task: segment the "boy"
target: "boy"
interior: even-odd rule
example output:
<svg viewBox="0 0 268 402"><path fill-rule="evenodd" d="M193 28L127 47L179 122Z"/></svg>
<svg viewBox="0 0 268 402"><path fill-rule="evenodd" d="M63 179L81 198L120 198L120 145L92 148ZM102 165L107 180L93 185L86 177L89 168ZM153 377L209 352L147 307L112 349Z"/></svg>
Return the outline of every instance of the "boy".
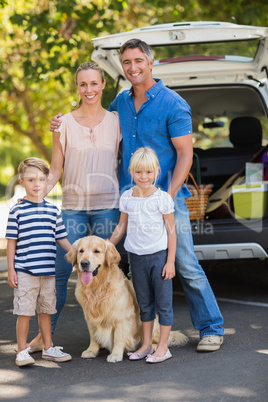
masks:
<svg viewBox="0 0 268 402"><path fill-rule="evenodd" d="M67 252L72 246L66 238L67 234L58 208L43 199L48 181L49 169L47 165L43 160L33 157L22 162L19 167L19 182L26 191L26 196L21 203L12 207L9 214L6 234L7 242L8 284L14 288L14 307L13 314L18 315L16 328L18 348L15 362L18 367L36 363L29 353L31 348L27 348L27 340L30 318L35 315L35 310L37 311L39 325L44 343L44 348L42 354L43 359L61 362L73 359L70 355L62 352L60 347L52 347L51 330L51 319L50 315L56 312L55 277L56 242Z"/></svg>

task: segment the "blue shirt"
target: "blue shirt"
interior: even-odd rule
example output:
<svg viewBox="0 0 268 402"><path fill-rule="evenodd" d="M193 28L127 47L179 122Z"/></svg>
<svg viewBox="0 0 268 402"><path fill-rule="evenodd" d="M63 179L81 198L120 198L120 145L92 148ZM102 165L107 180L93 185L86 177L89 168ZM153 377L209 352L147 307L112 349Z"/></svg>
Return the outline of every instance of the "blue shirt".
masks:
<svg viewBox="0 0 268 402"><path fill-rule="evenodd" d="M56 239L68 237L59 211L57 207L44 200L40 203L36 203L23 199L21 203L12 207L9 214L6 233L6 239L17 239L15 258L15 270L20 271L35 276L55 276L56 243Z"/></svg>
<svg viewBox="0 0 268 402"><path fill-rule="evenodd" d="M131 157L138 148L147 146L153 148L158 157L160 165L160 174L157 180L157 186L163 190L167 191L175 166L177 158L177 153L172 143L171 138L187 135L192 133L191 111L189 106L185 100L175 92L164 86L161 80L155 79L157 83L146 92L147 100L141 107L137 114L135 110L133 90L126 90L119 94L111 104L109 110L118 112L122 131L123 141L122 155L119 173L121 193L131 187L131 176L129 170L129 165ZM189 197L191 194L184 183L176 195L183 197Z"/></svg>

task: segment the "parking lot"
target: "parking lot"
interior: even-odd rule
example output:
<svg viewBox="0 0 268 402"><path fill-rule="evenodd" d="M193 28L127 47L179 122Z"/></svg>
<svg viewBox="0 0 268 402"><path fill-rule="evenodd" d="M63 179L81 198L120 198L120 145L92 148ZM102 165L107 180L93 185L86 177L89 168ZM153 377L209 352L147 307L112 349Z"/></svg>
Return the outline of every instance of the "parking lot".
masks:
<svg viewBox="0 0 268 402"><path fill-rule="evenodd" d="M193 329L184 296L177 278L174 282L174 329L179 329L189 336L189 344L180 348L171 348L173 358L161 364L149 365L144 361L130 362L125 355L123 362L112 364L106 362L107 351L103 349L95 360L85 360L80 357L82 351L88 346L89 338L82 311L74 296L76 273L72 274L69 284L67 302L60 318L53 343L62 347L74 357L72 361L60 364L42 360L41 353L35 353L36 364L30 367L18 368L14 364L16 343L15 332L16 317L12 313L13 290L6 283L7 274L4 268L4 261L1 259L0 286L1 323L0 364L0 399L4 401L28 400L41 401L200 401L246 401L263 402L267 400L268 350L268 322L267 318L268 298L268 269L263 261L241 261L237 263L225 262L209 265L206 270L225 320L225 331L224 343L218 352L202 354L196 352L196 345L198 341L198 332ZM29 338L34 336L37 330L37 320L32 318Z"/></svg>

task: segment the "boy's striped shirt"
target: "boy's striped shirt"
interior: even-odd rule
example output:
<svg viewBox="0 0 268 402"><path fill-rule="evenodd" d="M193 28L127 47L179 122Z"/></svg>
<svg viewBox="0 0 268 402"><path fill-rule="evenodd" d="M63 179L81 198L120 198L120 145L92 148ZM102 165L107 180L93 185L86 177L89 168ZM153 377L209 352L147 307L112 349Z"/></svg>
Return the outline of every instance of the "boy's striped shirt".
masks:
<svg viewBox="0 0 268 402"><path fill-rule="evenodd" d="M17 243L15 259L15 270L23 272L36 276L48 276L55 275L56 239L68 237L58 208L45 200L41 203L34 203L27 200L23 199L21 204L17 204L11 208L8 219L6 234L6 239L16 239Z"/></svg>

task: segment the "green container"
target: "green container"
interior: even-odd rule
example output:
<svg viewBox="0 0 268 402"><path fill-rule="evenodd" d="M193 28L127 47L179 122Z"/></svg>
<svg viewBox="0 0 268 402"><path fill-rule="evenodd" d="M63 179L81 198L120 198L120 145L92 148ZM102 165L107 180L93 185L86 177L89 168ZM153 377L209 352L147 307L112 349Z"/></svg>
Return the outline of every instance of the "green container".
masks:
<svg viewBox="0 0 268 402"><path fill-rule="evenodd" d="M268 211L268 182L261 182L259 183L246 184L238 185L234 185L232 189L235 217L237 219L253 219L262 218Z"/></svg>

